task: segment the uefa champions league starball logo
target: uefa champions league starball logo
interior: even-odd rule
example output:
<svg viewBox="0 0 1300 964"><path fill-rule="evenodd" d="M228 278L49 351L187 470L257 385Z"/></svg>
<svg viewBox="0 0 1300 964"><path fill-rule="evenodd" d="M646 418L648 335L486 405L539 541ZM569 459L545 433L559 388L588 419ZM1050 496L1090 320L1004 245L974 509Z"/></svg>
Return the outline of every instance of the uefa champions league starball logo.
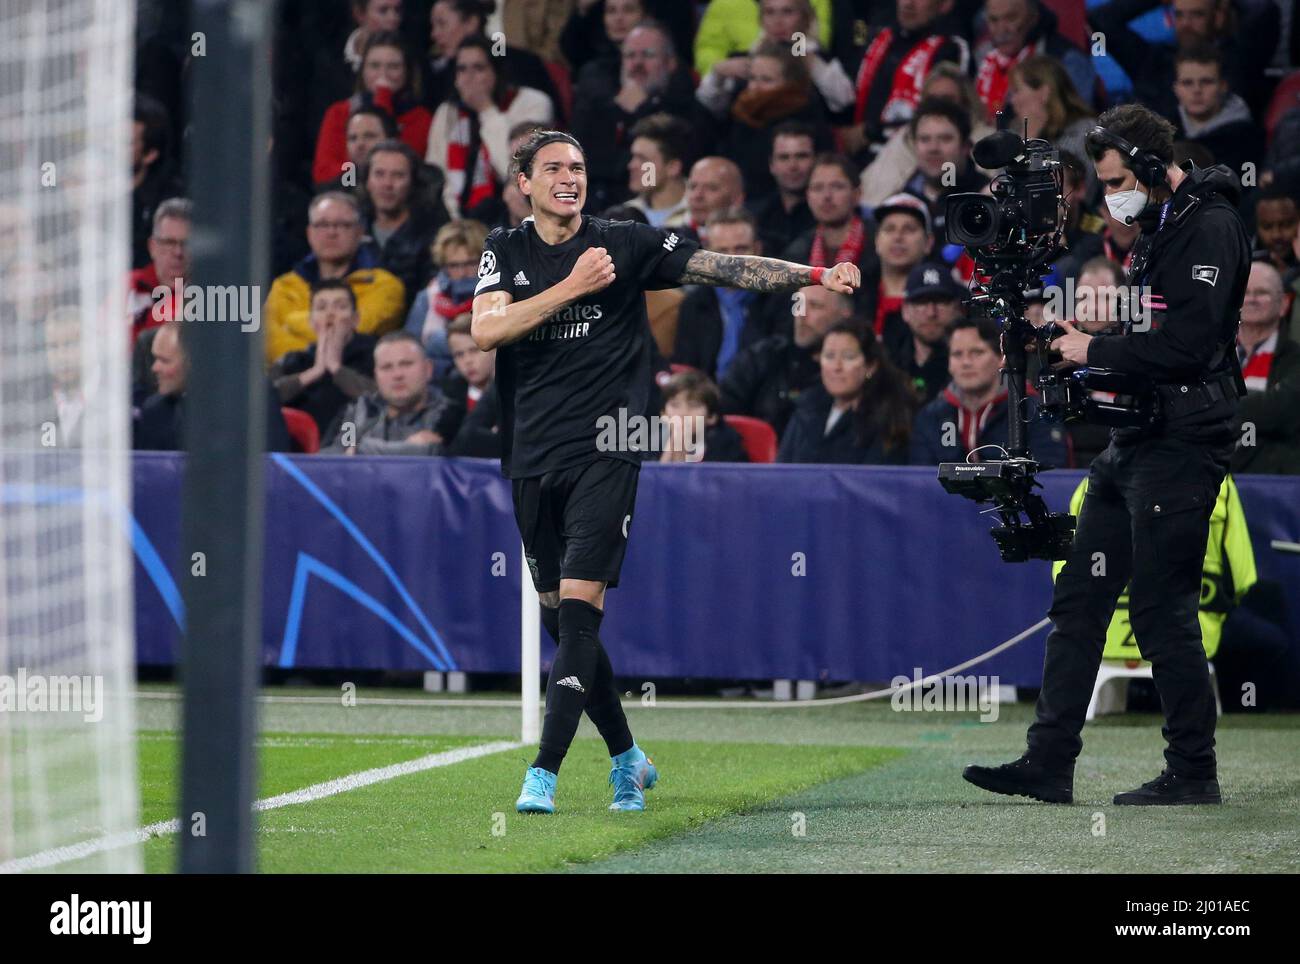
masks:
<svg viewBox="0 0 1300 964"><path fill-rule="evenodd" d="M494 252L490 250L484 250L479 265L478 274L480 278L488 276L496 271L497 264L497 260Z"/></svg>

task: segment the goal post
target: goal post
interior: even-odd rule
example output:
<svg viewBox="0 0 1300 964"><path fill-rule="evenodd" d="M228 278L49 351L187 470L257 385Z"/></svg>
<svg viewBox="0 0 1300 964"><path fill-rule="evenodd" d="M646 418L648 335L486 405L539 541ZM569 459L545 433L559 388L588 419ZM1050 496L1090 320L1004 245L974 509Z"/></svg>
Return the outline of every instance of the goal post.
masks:
<svg viewBox="0 0 1300 964"><path fill-rule="evenodd" d="M17 0L0 4L0 362L0 746L0 871L24 868L36 854L112 837L129 839L138 822L133 706L134 648L126 279L130 266L130 185L134 4L107 0ZM68 869L125 873L142 869L138 845L86 850Z"/></svg>

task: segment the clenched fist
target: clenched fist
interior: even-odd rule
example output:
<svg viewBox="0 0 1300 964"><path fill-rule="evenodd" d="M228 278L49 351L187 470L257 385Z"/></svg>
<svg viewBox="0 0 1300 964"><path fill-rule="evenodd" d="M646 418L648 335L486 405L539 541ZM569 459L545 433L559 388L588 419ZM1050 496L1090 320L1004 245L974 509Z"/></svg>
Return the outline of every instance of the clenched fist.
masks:
<svg viewBox="0 0 1300 964"><path fill-rule="evenodd" d="M822 286L839 293L850 294L861 286L861 275L858 266L850 262L841 262L822 274L821 281Z"/></svg>
<svg viewBox="0 0 1300 964"><path fill-rule="evenodd" d="M616 277L612 258L602 246L585 250L579 257L566 281L573 289L578 298L602 290L612 284Z"/></svg>

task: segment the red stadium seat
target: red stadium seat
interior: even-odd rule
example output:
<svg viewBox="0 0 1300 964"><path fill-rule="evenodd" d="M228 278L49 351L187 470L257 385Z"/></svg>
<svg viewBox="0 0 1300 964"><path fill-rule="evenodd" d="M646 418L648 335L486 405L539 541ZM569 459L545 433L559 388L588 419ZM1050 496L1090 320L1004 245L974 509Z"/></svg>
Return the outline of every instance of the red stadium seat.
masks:
<svg viewBox="0 0 1300 964"><path fill-rule="evenodd" d="M776 460L778 445L776 432L767 422L753 417L737 415L724 415L724 421L740 435L750 463L770 463Z"/></svg>
<svg viewBox="0 0 1300 964"><path fill-rule="evenodd" d="M287 407L282 407L281 411L291 439L295 446L295 450L304 454L316 454L320 448L320 433L315 421L310 415L301 410Z"/></svg>
<svg viewBox="0 0 1300 964"><path fill-rule="evenodd" d="M1057 31L1067 40L1086 52L1091 50L1090 33L1086 18L1085 0L1043 0L1044 4L1054 12L1058 21Z"/></svg>

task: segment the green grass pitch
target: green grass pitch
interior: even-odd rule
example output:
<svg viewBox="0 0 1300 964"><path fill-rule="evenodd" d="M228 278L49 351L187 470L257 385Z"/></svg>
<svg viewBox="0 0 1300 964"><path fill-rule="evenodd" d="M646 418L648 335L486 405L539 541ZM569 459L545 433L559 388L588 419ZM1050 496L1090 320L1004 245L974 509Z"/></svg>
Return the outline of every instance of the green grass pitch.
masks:
<svg viewBox="0 0 1300 964"><path fill-rule="evenodd" d="M1076 771L1075 806L1052 806L982 793L959 778L964 763L1009 760L1020 752L1031 706L1003 706L998 722L980 723L977 714L894 712L887 701L821 709L674 709L662 698L656 707L629 704L629 718L639 743L655 758L662 775L644 814L609 813L608 755L586 720L560 776L555 816L517 815L512 806L533 747L508 750L258 814L258 868L267 872L1295 872L1300 870L1300 715L1233 715L1221 718L1218 739L1223 807L1114 808L1110 796L1153 777L1162 766L1159 718L1139 715L1108 717L1085 728L1085 749ZM362 692L360 705L267 702L260 705L259 797L268 797L346 775L461 747L517 738L517 708L368 705L365 698L395 695L390 691ZM142 823L166 820L176 811L179 703L170 688L150 687L137 703ZM176 865L177 839L166 834L143 845L146 870L167 873ZM266 695L306 695L306 691L267 689Z"/></svg>

